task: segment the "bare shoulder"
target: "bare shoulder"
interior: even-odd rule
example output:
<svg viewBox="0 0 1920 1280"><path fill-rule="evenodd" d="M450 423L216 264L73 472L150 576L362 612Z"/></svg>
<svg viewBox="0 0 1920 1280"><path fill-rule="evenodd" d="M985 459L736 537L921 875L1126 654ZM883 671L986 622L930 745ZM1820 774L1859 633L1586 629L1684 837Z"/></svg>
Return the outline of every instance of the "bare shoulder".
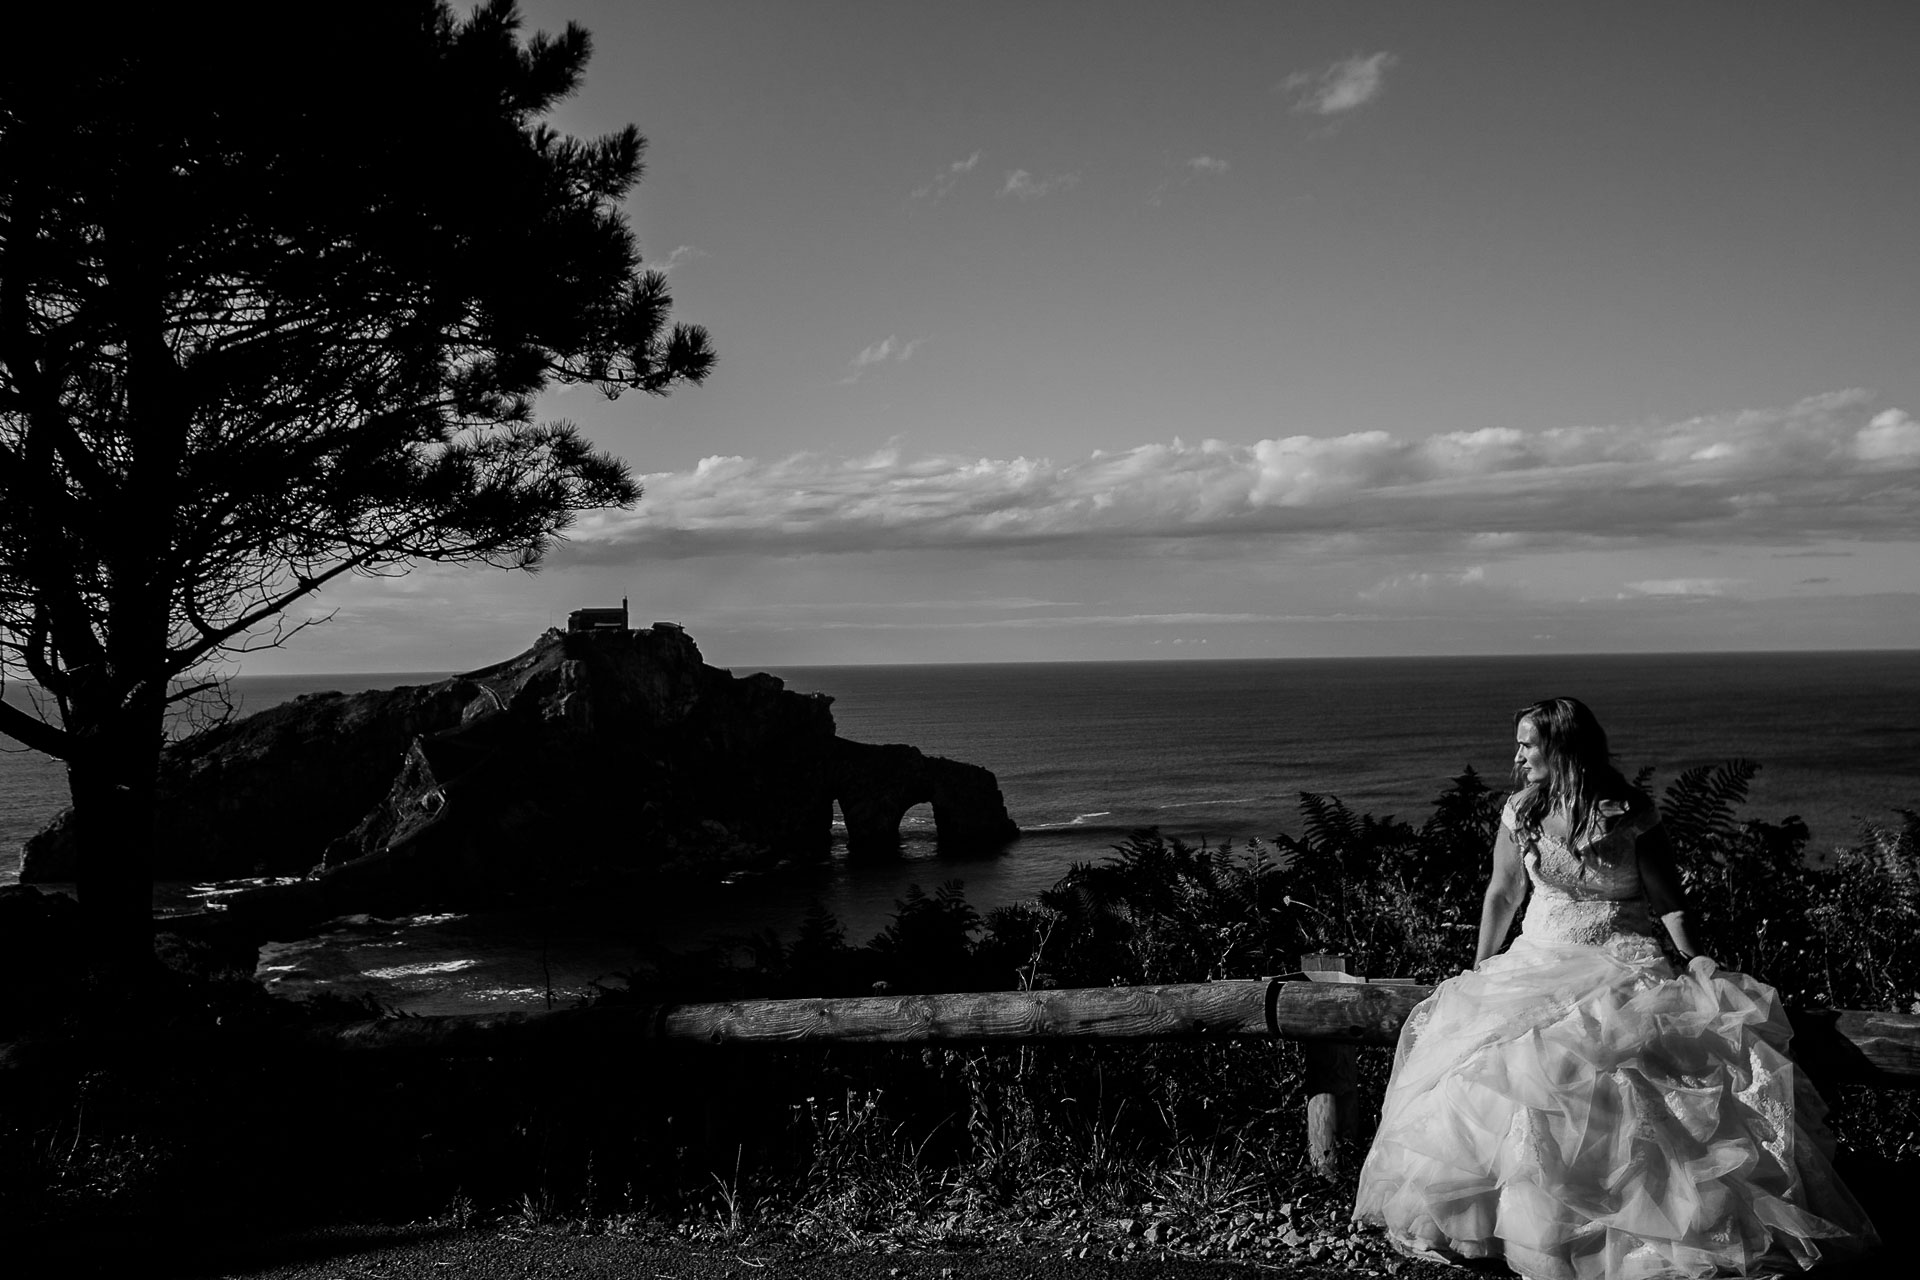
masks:
<svg viewBox="0 0 1920 1280"><path fill-rule="evenodd" d="M1501 826L1517 835L1521 829L1519 815L1539 789L1539 783L1529 783L1509 795L1502 809L1501 818Z"/></svg>

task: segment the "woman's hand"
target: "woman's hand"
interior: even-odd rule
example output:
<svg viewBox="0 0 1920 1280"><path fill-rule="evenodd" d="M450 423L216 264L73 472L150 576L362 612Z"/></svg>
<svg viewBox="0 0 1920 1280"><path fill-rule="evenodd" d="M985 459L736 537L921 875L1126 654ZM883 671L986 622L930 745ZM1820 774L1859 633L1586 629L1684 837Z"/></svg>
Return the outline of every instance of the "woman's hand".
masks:
<svg viewBox="0 0 1920 1280"><path fill-rule="evenodd" d="M1707 955L1701 954L1696 954L1689 960L1687 965L1689 972L1704 982L1712 978L1720 970L1717 962Z"/></svg>

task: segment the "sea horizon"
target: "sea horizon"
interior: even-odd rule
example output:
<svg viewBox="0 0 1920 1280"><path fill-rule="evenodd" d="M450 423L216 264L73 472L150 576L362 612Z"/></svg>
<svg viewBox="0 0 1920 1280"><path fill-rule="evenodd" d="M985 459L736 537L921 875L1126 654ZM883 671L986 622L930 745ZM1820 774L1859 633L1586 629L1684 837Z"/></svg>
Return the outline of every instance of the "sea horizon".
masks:
<svg viewBox="0 0 1920 1280"><path fill-rule="evenodd" d="M780 669L809 670L879 667L901 668L948 667L1112 666L1331 661L1365 663L1523 658L1553 659L1745 656L1750 655L1893 654L1920 653L1920 646L1873 646L1761 647L1718 649L1650 649L1558 650L1548 653L1535 650L1482 651L1462 653L1230 655L1184 654L1177 656L1102 658L996 658L962 661L943 660L828 663L719 661L702 653L705 664L728 671L744 669L773 672ZM508 659L498 659L475 667L403 669L308 670L234 675L229 680L313 679L344 678L363 680L378 676L447 678L484 670Z"/></svg>
<svg viewBox="0 0 1920 1280"><path fill-rule="evenodd" d="M1455 707L1456 714L1502 729L1497 748L1481 731L1470 764L1497 786L1506 774L1508 718L1515 707L1545 696L1574 695L1590 702L1613 734L1616 746L1633 743L1633 713L1609 694L1635 688L1635 670L1651 678L1677 665L1712 674L1723 661L1734 665L1854 662L1920 660L1920 648L1859 647L1814 649L1675 650L1635 652L1463 654L1247 657L1180 656L1176 657L1011 661L811 664L707 664L731 673L767 672L790 686L833 696L838 733L855 740L907 742L938 755L944 743L929 744L920 726L919 690L884 680L889 673L917 673L931 680L970 673L1090 673L1123 670L1160 673L1282 670L1312 667L1384 674L1397 681L1409 670L1536 669L1536 682L1508 707ZM23 748L0 751L0 884L15 878L24 824L33 816L35 829L65 804L64 778L58 779L58 800L47 794L62 763ZM228 679L237 719L301 695L335 691L348 693L439 681L485 668L236 675ZM996 741L955 743L949 754L1000 772L989 755L1004 744ZM1763 766L1755 796L1764 800L1769 759L1764 754L1729 749L1721 758L1743 755ZM1420 747L1410 740L1390 754L1412 767ZM34 691L15 683L3 691L10 702L23 703ZM1431 727L1409 736L1439 747ZM1617 751L1629 774L1636 766L1631 751ZM1383 745L1392 736L1373 732L1368 740ZM1757 704L1744 709L1747 716L1767 715ZM1007 712L1017 716L1029 709L1024 704ZM1363 786L1355 807L1368 802ZM1045 820L1022 827L1056 825ZM1335 785L1331 793L1350 798Z"/></svg>

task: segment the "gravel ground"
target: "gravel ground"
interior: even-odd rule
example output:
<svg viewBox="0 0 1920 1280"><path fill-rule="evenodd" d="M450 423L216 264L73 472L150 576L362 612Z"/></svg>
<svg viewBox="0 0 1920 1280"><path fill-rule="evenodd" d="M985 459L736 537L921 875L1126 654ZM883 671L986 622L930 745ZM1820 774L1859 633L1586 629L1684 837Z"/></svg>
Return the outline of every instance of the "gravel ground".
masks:
<svg viewBox="0 0 1920 1280"><path fill-rule="evenodd" d="M14 1243L2 1256L14 1280L98 1276L225 1280L502 1280L630 1278L637 1280L766 1280L774 1276L806 1280L1025 1280L1032 1277L1063 1277L1067 1280L1285 1276L1290 1280L1328 1280L1352 1275L1424 1280L1458 1274L1422 1264L1398 1264L1391 1273L1378 1266L1305 1258L1271 1262L1190 1259L1140 1241L1096 1248L1051 1242L958 1251L860 1249L846 1253L762 1245L497 1226L464 1229L432 1225L356 1226L278 1235L202 1231L188 1237L130 1233Z"/></svg>
<svg viewBox="0 0 1920 1280"><path fill-rule="evenodd" d="M503 1225L461 1228L440 1223L403 1226L359 1225L287 1233L213 1232L186 1234L114 1233L27 1240L14 1233L0 1253L9 1280L103 1276L187 1280L769 1280L1053 1280L1224 1280L1229 1277L1266 1280L1341 1280L1352 1277L1392 1280L1461 1280L1463 1275L1507 1276L1499 1267L1472 1272L1377 1255L1372 1249L1338 1258L1323 1247L1316 1261L1305 1248L1271 1259L1236 1260L1193 1257L1135 1239L1088 1247L1056 1240L955 1251L858 1247L841 1253L781 1244L740 1243ZM1820 1268L1822 1280L1880 1280L1887 1275L1885 1254L1846 1265Z"/></svg>

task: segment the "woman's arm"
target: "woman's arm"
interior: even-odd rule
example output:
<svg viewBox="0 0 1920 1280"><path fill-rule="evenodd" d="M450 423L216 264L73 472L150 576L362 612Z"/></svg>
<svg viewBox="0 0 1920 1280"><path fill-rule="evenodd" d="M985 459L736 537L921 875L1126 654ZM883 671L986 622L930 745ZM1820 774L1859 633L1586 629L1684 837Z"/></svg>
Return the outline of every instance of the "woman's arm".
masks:
<svg viewBox="0 0 1920 1280"><path fill-rule="evenodd" d="M1527 879L1518 843L1503 819L1493 851L1493 868L1485 893L1475 962L1476 966L1500 950L1505 941L1514 916L1527 893Z"/></svg>
<svg viewBox="0 0 1920 1280"><path fill-rule="evenodd" d="M1680 876L1674 862L1671 843L1663 826L1657 823L1637 838L1635 849L1641 877L1652 909L1672 937L1675 947L1684 959L1691 961L1700 951L1690 933L1687 906Z"/></svg>

